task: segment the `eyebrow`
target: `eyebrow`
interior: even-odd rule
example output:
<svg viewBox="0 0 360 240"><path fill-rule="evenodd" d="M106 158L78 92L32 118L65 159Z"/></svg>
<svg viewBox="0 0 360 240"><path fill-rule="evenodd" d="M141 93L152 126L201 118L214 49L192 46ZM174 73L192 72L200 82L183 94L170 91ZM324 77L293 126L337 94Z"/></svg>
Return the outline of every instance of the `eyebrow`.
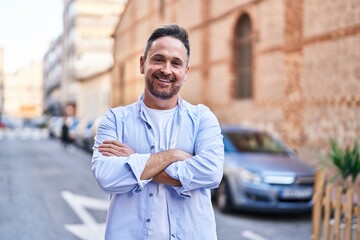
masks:
<svg viewBox="0 0 360 240"><path fill-rule="evenodd" d="M151 58L155 57L159 57L166 58L163 54L157 53L149 57ZM182 61L180 62L184 63L185 61L180 58L176 57L172 57L171 61L172 60Z"/></svg>

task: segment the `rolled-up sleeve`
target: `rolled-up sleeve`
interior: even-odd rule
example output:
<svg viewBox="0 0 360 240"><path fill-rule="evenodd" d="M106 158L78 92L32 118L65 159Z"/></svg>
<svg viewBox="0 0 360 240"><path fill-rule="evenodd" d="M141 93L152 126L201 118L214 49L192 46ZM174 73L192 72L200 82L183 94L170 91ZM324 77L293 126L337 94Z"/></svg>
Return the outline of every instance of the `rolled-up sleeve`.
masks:
<svg viewBox="0 0 360 240"><path fill-rule="evenodd" d="M118 193L116 194L126 193L132 191L135 193L142 190L147 183L152 180L141 180L140 177L150 156L150 154L133 154L128 157L118 157L112 156L110 157L104 156L98 151L98 147L106 140L114 140L121 141L118 136L122 136L121 127L117 124L121 124L121 121L117 121L114 113L110 109L102 119L97 130L97 132L93 149L92 166L92 172L99 186L105 191L111 193Z"/></svg>
<svg viewBox="0 0 360 240"><path fill-rule="evenodd" d="M223 138L218 121L214 114L206 107L203 107L201 116L199 121L199 130L197 133L195 141L195 155L188 160L176 162L168 166L165 171L169 176L180 181L182 186L174 189L182 196L191 196L191 191L196 189L203 188L211 189L218 187L223 175L223 169L224 151Z"/></svg>

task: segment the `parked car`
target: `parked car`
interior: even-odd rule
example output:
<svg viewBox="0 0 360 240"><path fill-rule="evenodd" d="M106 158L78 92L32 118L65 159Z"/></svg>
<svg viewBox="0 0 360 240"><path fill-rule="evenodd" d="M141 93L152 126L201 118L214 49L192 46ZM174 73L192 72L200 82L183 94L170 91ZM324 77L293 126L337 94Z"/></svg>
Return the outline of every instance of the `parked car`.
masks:
<svg viewBox="0 0 360 240"><path fill-rule="evenodd" d="M94 144L94 138L96 134L97 130L97 129L102 118L103 117L97 117L93 122L93 123L90 128L87 129L84 133L84 146L85 150L91 153L93 152L92 148Z"/></svg>
<svg viewBox="0 0 360 240"><path fill-rule="evenodd" d="M15 124L13 120L10 118L6 116L2 115L2 117L0 114L0 128L15 128Z"/></svg>
<svg viewBox="0 0 360 240"><path fill-rule="evenodd" d="M74 138L75 138L74 143L74 144L80 148L85 148L85 140L87 132L90 131L91 128L93 124L93 120L88 118L81 118L75 129Z"/></svg>
<svg viewBox="0 0 360 240"><path fill-rule="evenodd" d="M64 118L62 117L56 116L51 117L50 118L47 125L48 125L49 136L53 138L60 138L61 132L61 128L63 124Z"/></svg>
<svg viewBox="0 0 360 240"><path fill-rule="evenodd" d="M71 116L66 119L66 122L68 126L68 131L70 142L74 143L74 142L76 138L76 129L79 123L79 121L76 117L72 116Z"/></svg>
<svg viewBox="0 0 360 240"><path fill-rule="evenodd" d="M222 126L222 131L224 138L225 157L224 166L224 175L219 187L214 193L215 200L220 210L224 212L229 212L235 209L251 211L296 213L297 212L309 212L312 207L312 198L315 172L315 168L299 158L295 152L282 141L269 133L258 129L237 126Z"/></svg>

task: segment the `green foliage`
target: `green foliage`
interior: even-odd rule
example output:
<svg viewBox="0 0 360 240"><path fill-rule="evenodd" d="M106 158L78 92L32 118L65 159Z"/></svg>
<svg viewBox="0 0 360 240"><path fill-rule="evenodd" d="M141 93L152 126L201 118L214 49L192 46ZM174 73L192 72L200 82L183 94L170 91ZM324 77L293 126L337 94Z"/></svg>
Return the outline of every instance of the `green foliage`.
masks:
<svg viewBox="0 0 360 240"><path fill-rule="evenodd" d="M346 149L341 148L335 139L330 139L331 150L330 154L330 158L333 164L337 169L342 179L343 183L345 183L350 176L351 178L351 184L354 184L357 178L357 177L360 173L360 160L359 145L357 140L351 150L349 147L344 148Z"/></svg>

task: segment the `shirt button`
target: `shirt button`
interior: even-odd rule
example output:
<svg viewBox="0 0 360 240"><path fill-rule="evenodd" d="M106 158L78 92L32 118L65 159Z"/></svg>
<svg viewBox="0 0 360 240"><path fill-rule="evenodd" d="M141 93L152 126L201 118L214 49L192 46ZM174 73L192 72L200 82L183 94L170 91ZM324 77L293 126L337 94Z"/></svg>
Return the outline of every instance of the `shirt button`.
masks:
<svg viewBox="0 0 360 240"><path fill-rule="evenodd" d="M154 195L151 193L150 192L149 197L152 197Z"/></svg>
<svg viewBox="0 0 360 240"><path fill-rule="evenodd" d="M146 219L146 222L149 223L150 221L150 219Z"/></svg>
<svg viewBox="0 0 360 240"><path fill-rule="evenodd" d="M153 146L151 146L151 150L152 150L156 147Z"/></svg>

